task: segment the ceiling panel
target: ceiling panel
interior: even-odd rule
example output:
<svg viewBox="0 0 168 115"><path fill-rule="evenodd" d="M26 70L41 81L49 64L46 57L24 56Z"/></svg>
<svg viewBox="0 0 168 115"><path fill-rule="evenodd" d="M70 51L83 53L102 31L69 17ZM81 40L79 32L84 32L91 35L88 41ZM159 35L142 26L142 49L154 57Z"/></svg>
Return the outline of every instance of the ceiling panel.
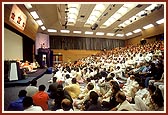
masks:
<svg viewBox="0 0 168 115"><path fill-rule="evenodd" d="M42 31L40 27L38 31L39 32L45 33L51 35L56 35L75 36L92 37L111 38L117 38L115 39L119 38L115 36L110 37L105 35L107 34L105 33L113 32L117 32L115 31L119 28L118 25L129 19L131 17L135 15L142 10L143 10L150 5L149 2L147 4L143 3L139 3L139 5L131 10L117 21L115 22L110 26L106 28L100 28L101 25L110 17L120 8L123 6L123 2L121 5L120 3L116 4L107 4L109 5L105 11L103 12L102 12L101 16L96 22L96 24L99 26L94 30L92 30L91 27L84 27L84 25L91 13L95 5L96 4L81 4L81 5L78 16L76 22L76 24L74 26L66 25L66 19L65 21L66 13L68 13L64 11L68 10L67 8L67 4L59 4L55 3L49 4L32 4L33 9L29 9L29 11L33 11L35 10L38 14L41 20L43 21L44 25L47 29L52 28L52 29L56 29L58 31L55 33L48 33L47 30ZM162 2L162 7L159 8L153 11L150 15L144 16L145 17L141 19L132 23L132 24L122 28L119 32L125 33L124 34L134 30L137 28L141 28L145 25L150 23L154 23L152 24L156 25L155 21L164 18L164 5ZM70 33L69 34L61 33L60 32L61 29L66 29L70 30ZM105 34L104 36L96 36L95 33L97 32L104 32ZM87 31L93 31L93 35L85 35L84 32ZM83 32L80 34L74 34L73 32L75 30L79 30ZM122 37L118 39L124 39L131 38L131 36L127 37ZM132 37L136 36L137 35L132 35Z"/></svg>

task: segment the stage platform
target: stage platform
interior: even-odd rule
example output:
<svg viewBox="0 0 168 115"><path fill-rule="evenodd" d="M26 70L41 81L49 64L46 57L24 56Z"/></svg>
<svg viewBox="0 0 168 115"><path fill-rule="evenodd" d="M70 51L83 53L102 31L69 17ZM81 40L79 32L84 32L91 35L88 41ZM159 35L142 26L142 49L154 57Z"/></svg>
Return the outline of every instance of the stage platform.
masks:
<svg viewBox="0 0 168 115"><path fill-rule="evenodd" d="M38 69L36 70L38 71L27 74L28 75L27 78L21 80L11 81L5 81L4 83L4 87L8 87L23 86L28 86L33 79L37 79L41 77L47 72L47 68L43 69Z"/></svg>

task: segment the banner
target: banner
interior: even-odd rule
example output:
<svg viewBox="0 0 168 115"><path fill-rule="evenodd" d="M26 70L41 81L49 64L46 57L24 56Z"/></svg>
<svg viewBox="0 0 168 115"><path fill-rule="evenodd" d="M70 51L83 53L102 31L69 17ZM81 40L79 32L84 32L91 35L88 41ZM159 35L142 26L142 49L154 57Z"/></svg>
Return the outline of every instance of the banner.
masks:
<svg viewBox="0 0 168 115"><path fill-rule="evenodd" d="M12 8L9 19L9 21L22 30L24 30L24 29L26 25L27 16L23 13L17 5L13 5Z"/></svg>

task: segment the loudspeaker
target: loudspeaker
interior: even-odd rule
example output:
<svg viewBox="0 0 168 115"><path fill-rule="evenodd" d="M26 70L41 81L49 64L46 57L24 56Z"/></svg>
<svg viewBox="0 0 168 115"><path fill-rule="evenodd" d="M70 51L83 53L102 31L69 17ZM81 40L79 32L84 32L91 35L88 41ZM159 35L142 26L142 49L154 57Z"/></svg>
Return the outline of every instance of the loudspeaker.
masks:
<svg viewBox="0 0 168 115"><path fill-rule="evenodd" d="M91 27L92 30L95 30L98 26L98 24L96 23L92 25L94 26Z"/></svg>

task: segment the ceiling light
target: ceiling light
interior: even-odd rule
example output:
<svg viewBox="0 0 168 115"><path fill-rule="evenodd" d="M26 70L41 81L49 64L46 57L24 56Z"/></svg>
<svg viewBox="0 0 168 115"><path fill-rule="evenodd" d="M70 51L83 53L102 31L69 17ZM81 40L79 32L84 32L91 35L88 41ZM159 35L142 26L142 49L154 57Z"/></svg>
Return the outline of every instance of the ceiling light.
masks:
<svg viewBox="0 0 168 115"><path fill-rule="evenodd" d="M104 35L104 32L97 32L96 35Z"/></svg>
<svg viewBox="0 0 168 115"><path fill-rule="evenodd" d="M93 34L93 32L87 31L86 30L85 34Z"/></svg>
<svg viewBox="0 0 168 115"><path fill-rule="evenodd" d="M118 34L115 36L122 37L125 35L123 34Z"/></svg>
<svg viewBox="0 0 168 115"><path fill-rule="evenodd" d="M109 26L117 20L113 17L110 17L101 27L101 28L105 28Z"/></svg>
<svg viewBox="0 0 168 115"><path fill-rule="evenodd" d="M69 8L68 12L69 10L69 14L70 13L78 14L78 10L79 11L76 7L73 7Z"/></svg>
<svg viewBox="0 0 168 115"><path fill-rule="evenodd" d="M43 30L46 30L46 27L45 26L41 26L42 31Z"/></svg>
<svg viewBox="0 0 168 115"><path fill-rule="evenodd" d="M60 30L61 33L70 33L70 30Z"/></svg>
<svg viewBox="0 0 168 115"><path fill-rule="evenodd" d="M80 34L82 32L80 31L73 31L73 33L77 33Z"/></svg>
<svg viewBox="0 0 168 115"><path fill-rule="evenodd" d="M68 8L75 8L80 9L80 4L76 4L72 3L74 4L70 3L68 4Z"/></svg>
<svg viewBox="0 0 168 115"><path fill-rule="evenodd" d="M105 35L110 36L114 36L116 34L112 33L108 33Z"/></svg>
<svg viewBox="0 0 168 115"><path fill-rule="evenodd" d="M138 5L136 4L124 4L121 8L112 15L106 22L102 24L101 28L104 28L104 26L107 27L114 23L115 21L119 19L127 13L132 9ZM111 21L111 19L115 18L114 19L116 20Z"/></svg>
<svg viewBox="0 0 168 115"><path fill-rule="evenodd" d="M151 24L144 26L143 29L148 29L152 27L154 27L154 25L152 24Z"/></svg>
<svg viewBox="0 0 168 115"><path fill-rule="evenodd" d="M68 4L68 8L67 13L68 20L67 24L70 25L74 25L76 22L79 12L80 6L82 5L78 4Z"/></svg>
<svg viewBox="0 0 168 115"><path fill-rule="evenodd" d="M32 5L30 4L24 4L27 9L31 9L32 7Z"/></svg>
<svg viewBox="0 0 168 115"><path fill-rule="evenodd" d="M85 24L87 24L88 26L88 24L92 25L98 21L98 20L102 14L106 9L109 5L110 4L96 4L96 5L92 11L88 19Z"/></svg>
<svg viewBox="0 0 168 115"><path fill-rule="evenodd" d="M133 34L132 32L128 32L127 34L126 32L126 36L129 36Z"/></svg>
<svg viewBox="0 0 168 115"><path fill-rule="evenodd" d="M43 25L43 22L40 20L36 20L36 22L37 22L39 26Z"/></svg>
<svg viewBox="0 0 168 115"><path fill-rule="evenodd" d="M53 29L49 29L46 31L51 32L57 32L57 30Z"/></svg>
<svg viewBox="0 0 168 115"><path fill-rule="evenodd" d="M33 11L29 13L33 16L34 19L38 19L39 17L35 11Z"/></svg>
<svg viewBox="0 0 168 115"><path fill-rule="evenodd" d="M132 32L136 33L141 32L141 29L137 29Z"/></svg>
<svg viewBox="0 0 168 115"><path fill-rule="evenodd" d="M160 24L164 23L164 19L165 18L161 19L155 22L158 24Z"/></svg>
<svg viewBox="0 0 168 115"><path fill-rule="evenodd" d="M75 23L76 21L77 20L73 18L69 18L68 21L70 23L66 24L69 25L71 23Z"/></svg>

